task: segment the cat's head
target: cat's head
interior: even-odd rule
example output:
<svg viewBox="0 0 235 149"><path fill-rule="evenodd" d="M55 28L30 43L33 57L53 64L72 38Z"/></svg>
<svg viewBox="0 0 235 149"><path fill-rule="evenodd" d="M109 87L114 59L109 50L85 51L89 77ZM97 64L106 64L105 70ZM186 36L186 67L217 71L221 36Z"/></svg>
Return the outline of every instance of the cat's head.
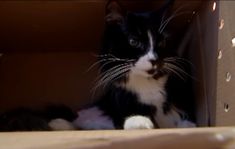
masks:
<svg viewBox="0 0 235 149"><path fill-rule="evenodd" d="M118 79L131 72L137 75L141 75L145 77L152 77L156 79L168 73L169 71L174 69L167 61L173 60L170 58L171 54L167 48L167 40L167 36L165 33L165 28L168 23L169 19L165 15L167 11L171 5L171 1L168 2L158 10L151 12L138 13L125 11L121 5L115 0L110 0L106 8L106 16L105 18L106 24L104 36L104 45L101 54L102 61L101 65L103 73L107 72L106 73L114 79Z"/></svg>

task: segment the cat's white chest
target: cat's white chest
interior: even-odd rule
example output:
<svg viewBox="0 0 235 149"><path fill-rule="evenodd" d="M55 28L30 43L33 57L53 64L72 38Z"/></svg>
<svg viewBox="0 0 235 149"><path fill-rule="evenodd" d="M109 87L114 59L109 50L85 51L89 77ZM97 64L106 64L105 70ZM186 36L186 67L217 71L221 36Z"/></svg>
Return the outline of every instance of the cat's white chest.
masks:
<svg viewBox="0 0 235 149"><path fill-rule="evenodd" d="M167 80L167 77L164 77L160 78L157 80L150 78L145 77L138 75L137 75L130 73L129 78L126 84L126 88L136 93L139 97L139 101L145 104L148 104L157 106L161 106L162 104L165 100L165 91L164 87Z"/></svg>

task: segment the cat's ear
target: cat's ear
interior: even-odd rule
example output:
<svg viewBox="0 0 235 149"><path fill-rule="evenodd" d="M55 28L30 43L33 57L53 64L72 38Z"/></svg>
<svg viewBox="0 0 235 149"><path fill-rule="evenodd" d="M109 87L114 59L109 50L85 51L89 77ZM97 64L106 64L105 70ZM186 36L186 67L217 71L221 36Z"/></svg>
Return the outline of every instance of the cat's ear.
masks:
<svg viewBox="0 0 235 149"><path fill-rule="evenodd" d="M109 0L106 6L106 15L105 17L106 23L113 24L113 23L117 23L119 24L123 22L124 16L124 12L125 12L124 10L117 0Z"/></svg>

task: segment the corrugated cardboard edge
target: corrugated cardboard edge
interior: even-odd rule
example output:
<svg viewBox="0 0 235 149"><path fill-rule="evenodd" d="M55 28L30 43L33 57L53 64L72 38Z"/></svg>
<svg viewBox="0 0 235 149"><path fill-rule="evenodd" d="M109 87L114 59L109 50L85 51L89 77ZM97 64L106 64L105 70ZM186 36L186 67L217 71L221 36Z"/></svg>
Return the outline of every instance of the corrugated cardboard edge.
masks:
<svg viewBox="0 0 235 149"><path fill-rule="evenodd" d="M224 27L219 30L219 35L218 48L217 52L221 51L221 53L220 58L218 58L217 81L217 86L216 119L216 125L219 126L228 126L235 125L235 119L234 115L235 109L235 99L234 101L235 95L235 81L234 77L235 73L235 49L232 45L232 40L235 36L235 28L234 30L235 22L234 18L235 10L235 1L219 1L219 3L218 3L220 7L218 23L219 25L221 20L224 20Z"/></svg>

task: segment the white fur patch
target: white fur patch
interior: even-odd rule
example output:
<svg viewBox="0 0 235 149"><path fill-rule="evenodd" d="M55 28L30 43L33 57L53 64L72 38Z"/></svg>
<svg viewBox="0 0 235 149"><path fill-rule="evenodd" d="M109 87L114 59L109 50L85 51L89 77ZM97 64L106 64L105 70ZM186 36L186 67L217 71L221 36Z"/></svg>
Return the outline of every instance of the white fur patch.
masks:
<svg viewBox="0 0 235 149"><path fill-rule="evenodd" d="M91 108L85 109L78 112L78 117L73 123L76 127L87 130L98 129L115 129L115 127L111 119L107 116L103 115L103 112L97 107L93 107Z"/></svg>
<svg viewBox="0 0 235 149"><path fill-rule="evenodd" d="M152 35L150 31L148 31L149 45L149 51L153 52L154 48L153 36Z"/></svg>
<svg viewBox="0 0 235 149"><path fill-rule="evenodd" d="M149 118L144 116L136 115L137 116L132 116L127 118L124 123L124 129L126 130L141 129L153 129L154 127L153 123L152 122Z"/></svg>
<svg viewBox="0 0 235 149"><path fill-rule="evenodd" d="M141 56L135 64L135 65L132 71L133 71L137 74L138 74L142 75L146 77L151 76L146 72L149 70L153 68L153 66L151 62L149 61L152 60L156 60L157 58L156 54L154 54L154 43L152 35L150 31L148 31L149 45L148 51L145 55Z"/></svg>
<svg viewBox="0 0 235 149"><path fill-rule="evenodd" d="M164 97L165 91L165 89L164 89L166 81L167 81L167 76L160 78L157 80L156 80L152 78L144 77L135 73L136 72L131 71L129 74L129 78L127 82L125 87L130 90L138 94L140 102L147 104L149 104L154 105L158 107L162 106L162 105L165 100L165 95Z"/></svg>
<svg viewBox="0 0 235 149"><path fill-rule="evenodd" d="M139 101L142 103L150 105L154 105L157 109L157 111L154 118L160 128L168 128L177 127L176 125L181 118L180 118L179 114L174 111L169 113L168 115L165 115L162 108L163 104L166 100L164 87L167 79L167 77L160 78L157 80L150 78L144 77L140 75L136 75L135 73L130 72L129 79L126 85L126 88L130 90L136 92L139 97Z"/></svg>
<svg viewBox="0 0 235 149"><path fill-rule="evenodd" d="M151 69L152 69L153 66L151 62L150 61L151 58L153 54L150 54L153 52L150 52L146 54L138 59L138 60L135 64L135 65L132 69L132 71L135 71L135 73L146 77L149 76L151 76L146 72Z"/></svg>
<svg viewBox="0 0 235 149"><path fill-rule="evenodd" d="M49 122L48 124L51 128L53 130L58 130L56 131L61 130L75 130L75 128L72 123L66 120L58 118L59 119L54 119Z"/></svg>

